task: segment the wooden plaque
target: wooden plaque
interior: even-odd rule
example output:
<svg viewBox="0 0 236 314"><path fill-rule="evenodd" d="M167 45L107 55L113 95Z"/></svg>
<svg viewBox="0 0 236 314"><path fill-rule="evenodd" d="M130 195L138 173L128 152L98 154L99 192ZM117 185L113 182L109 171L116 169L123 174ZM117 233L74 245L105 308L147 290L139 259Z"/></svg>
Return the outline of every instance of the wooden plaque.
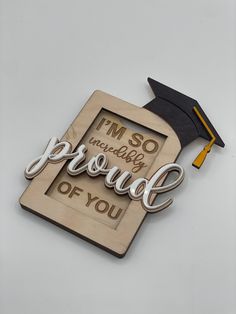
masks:
<svg viewBox="0 0 236 314"><path fill-rule="evenodd" d="M55 164L48 164L40 174L34 178L29 186L20 198L20 203L22 207L89 241L119 257L124 256L145 217L146 213L142 206L140 201L131 200L127 195L120 196L104 185L104 177L100 176L92 178L85 173L75 177L70 176L66 170L68 160ZM100 91L95 91L64 135L62 139L71 143L74 151L81 144L85 144L88 149L86 159L104 151L109 160L109 166L118 166L122 171L127 170L132 173L131 182L137 178L142 177L150 178L153 173L162 166L175 161L181 149L179 140L172 128L162 119L148 110L136 106Z"/></svg>

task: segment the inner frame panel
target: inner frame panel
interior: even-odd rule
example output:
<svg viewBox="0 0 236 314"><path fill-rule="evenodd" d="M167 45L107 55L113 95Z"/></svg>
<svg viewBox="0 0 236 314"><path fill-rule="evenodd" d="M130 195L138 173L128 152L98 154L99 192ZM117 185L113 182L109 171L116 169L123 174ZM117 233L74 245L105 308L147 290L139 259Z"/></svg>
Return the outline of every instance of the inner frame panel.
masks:
<svg viewBox="0 0 236 314"><path fill-rule="evenodd" d="M109 111L102 109L93 122L74 151L76 150L79 145L84 144L87 148L86 159L81 165L85 164L94 156L99 153L104 153L109 159L108 167L117 166L121 169L121 173L126 170L132 172L132 178L126 183L129 184L139 177L145 177L153 162L158 156L167 137L142 126ZM113 189L107 188L104 184L105 176L101 175L93 178L89 177L86 172L74 177L69 175L67 172L68 161L63 167L47 191L46 195L97 221L104 224L112 229L116 229L125 213L131 201L127 195L120 196L115 193Z"/></svg>

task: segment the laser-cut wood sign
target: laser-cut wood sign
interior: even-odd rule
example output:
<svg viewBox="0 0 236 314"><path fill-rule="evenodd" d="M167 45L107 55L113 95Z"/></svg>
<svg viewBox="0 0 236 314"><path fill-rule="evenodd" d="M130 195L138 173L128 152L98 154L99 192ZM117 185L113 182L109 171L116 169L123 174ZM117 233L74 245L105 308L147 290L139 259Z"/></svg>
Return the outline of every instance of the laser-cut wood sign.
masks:
<svg viewBox="0 0 236 314"><path fill-rule="evenodd" d="M35 159L26 167L25 174L26 178L30 179L34 178L29 186L20 198L20 203L23 208L28 210L97 245L119 257L124 256L147 213L158 211L170 205L172 200L167 198L163 203L158 203L158 194L168 191L178 186L183 181L183 169L178 165L174 163L188 137L194 138L195 134L188 127L188 133L180 133L176 125L171 124L167 116L164 121L165 110L160 110L158 116L153 108L156 109L155 100L146 105L147 109L138 107L100 91L95 91L80 113L73 122L60 141L55 138L50 140L44 153ZM178 172L178 176L173 182L163 185L165 177L172 171ZM201 161L206 158L201 153ZM151 80L153 89L153 82L161 84ZM182 97L188 97L178 93ZM199 124L203 123L199 119Z"/></svg>

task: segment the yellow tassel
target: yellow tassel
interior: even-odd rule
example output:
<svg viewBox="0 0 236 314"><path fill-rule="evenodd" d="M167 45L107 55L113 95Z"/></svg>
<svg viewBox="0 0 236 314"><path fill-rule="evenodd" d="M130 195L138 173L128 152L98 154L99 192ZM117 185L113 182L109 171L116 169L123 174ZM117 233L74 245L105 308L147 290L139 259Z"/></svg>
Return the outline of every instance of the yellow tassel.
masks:
<svg viewBox="0 0 236 314"><path fill-rule="evenodd" d="M199 169L202 165L205 160L207 155L210 151L208 147L208 146L209 145L205 146L203 150L201 151L192 164L195 167Z"/></svg>
<svg viewBox="0 0 236 314"><path fill-rule="evenodd" d="M202 165L206 158L207 154L211 151L211 147L212 147L216 140L216 138L211 130L204 119L199 111L195 105L193 108L193 109L196 114L200 120L207 131L211 138L211 140L204 148L199 154L196 158L192 164L195 167L199 169Z"/></svg>

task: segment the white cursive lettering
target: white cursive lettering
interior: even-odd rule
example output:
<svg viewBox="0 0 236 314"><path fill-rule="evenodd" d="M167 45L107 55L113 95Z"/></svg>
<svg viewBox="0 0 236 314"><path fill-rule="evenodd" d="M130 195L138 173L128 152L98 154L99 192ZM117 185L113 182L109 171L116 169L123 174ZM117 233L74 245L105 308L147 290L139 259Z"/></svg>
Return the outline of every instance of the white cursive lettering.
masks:
<svg viewBox="0 0 236 314"><path fill-rule="evenodd" d="M128 185L127 183L132 177L132 173L125 171L122 174L120 169L116 165L108 169L108 159L106 155L102 153L100 153L93 157L85 164L81 165L86 158L85 154L87 150L84 144L80 145L75 152L72 152L72 148L71 144L65 141L60 142L56 137L52 137L49 142L43 154L31 161L25 170L25 176L27 179L31 179L39 174L45 167L49 163L56 163L65 160L72 159L66 168L69 175L74 176L78 175L85 171L91 177L95 177L99 175L105 175L105 185L109 188L113 188L118 195L128 194L131 199L136 200L141 200L144 209L148 212L157 212L169 206L174 201L170 198L159 204L153 204L158 195L175 189L184 180L184 171L182 167L174 163L166 164L156 171L149 180L145 178L138 178ZM170 172L177 172L178 176L174 181L168 184L160 186L161 182Z"/></svg>

